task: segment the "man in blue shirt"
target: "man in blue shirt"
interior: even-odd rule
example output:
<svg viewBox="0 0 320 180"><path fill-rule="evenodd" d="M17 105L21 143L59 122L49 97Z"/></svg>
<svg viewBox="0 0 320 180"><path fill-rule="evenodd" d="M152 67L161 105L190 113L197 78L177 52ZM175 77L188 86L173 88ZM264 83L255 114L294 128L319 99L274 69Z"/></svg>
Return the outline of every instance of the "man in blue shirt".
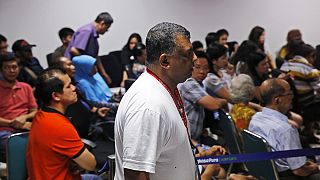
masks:
<svg viewBox="0 0 320 180"><path fill-rule="evenodd" d="M293 94L288 83L282 79L269 79L264 81L260 87L261 96L263 101L266 105L261 112L256 113L252 118L249 125L249 130L265 138L274 151L280 151L296 149L302 149L301 145L298 130L289 124L287 115L285 115L292 106L292 102ZM304 157L284 158L275 160L275 163L281 179L299 179L308 176L308 179L320 179L318 165L308 160Z"/></svg>

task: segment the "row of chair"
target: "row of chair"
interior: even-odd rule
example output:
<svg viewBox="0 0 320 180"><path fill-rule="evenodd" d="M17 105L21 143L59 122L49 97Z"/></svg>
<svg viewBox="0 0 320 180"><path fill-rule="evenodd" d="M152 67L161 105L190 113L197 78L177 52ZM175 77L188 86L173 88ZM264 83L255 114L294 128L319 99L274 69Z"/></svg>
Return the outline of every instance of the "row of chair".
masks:
<svg viewBox="0 0 320 180"><path fill-rule="evenodd" d="M230 154L254 153L261 152L270 152L271 149L266 140L260 136L247 130L245 130L239 134L233 120L230 115L226 113L219 109L219 125L223 133L226 143L228 149ZM244 168L245 171L254 176L260 180L278 180L279 178L275 165L274 160L265 160L263 161L256 161L243 163L242 162L240 166ZM228 175L232 171L233 165L232 163L228 169Z"/></svg>

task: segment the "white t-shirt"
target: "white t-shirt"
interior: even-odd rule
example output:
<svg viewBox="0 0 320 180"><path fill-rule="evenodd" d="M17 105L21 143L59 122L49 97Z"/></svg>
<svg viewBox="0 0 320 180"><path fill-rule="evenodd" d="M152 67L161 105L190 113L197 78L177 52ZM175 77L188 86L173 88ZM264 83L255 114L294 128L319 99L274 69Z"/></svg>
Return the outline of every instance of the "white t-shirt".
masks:
<svg viewBox="0 0 320 180"><path fill-rule="evenodd" d="M189 180L194 180L196 175L195 163L188 137L186 129L173 100L169 93L158 80L148 73L144 72L125 94L120 103L117 113L115 123L115 141L116 167L115 180L124 180L124 168L139 171L149 172L151 180L174 180L178 179Z"/></svg>

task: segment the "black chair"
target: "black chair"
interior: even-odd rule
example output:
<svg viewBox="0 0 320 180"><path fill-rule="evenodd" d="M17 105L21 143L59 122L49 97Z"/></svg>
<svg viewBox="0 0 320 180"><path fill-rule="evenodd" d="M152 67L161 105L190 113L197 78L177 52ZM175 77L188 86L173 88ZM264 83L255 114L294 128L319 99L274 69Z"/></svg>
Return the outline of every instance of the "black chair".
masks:
<svg viewBox="0 0 320 180"><path fill-rule="evenodd" d="M219 126L221 129L223 133L223 135L226 140L226 144L230 154L241 154L242 152L242 145L241 138L234 123L234 122L229 114L221 110L219 110Z"/></svg>
<svg viewBox="0 0 320 180"><path fill-rule="evenodd" d="M53 63L53 61L52 57L53 53L50 53L46 55L46 56L48 67L51 67Z"/></svg>
<svg viewBox="0 0 320 180"><path fill-rule="evenodd" d="M105 70L108 74L112 80L112 83L110 84L109 85L110 88L115 87L119 87L122 81L123 77L123 73L124 69L121 63L121 62L114 53L111 53L107 55L100 56L101 60L102 63Z"/></svg>
<svg viewBox="0 0 320 180"><path fill-rule="evenodd" d="M229 114L221 110L219 110L219 116L218 120L219 126L222 131L223 135L225 139L227 148L229 153L232 154L242 154L243 150L242 149L242 141L240 136L234 123L234 122ZM237 169L235 170L232 169L234 164L230 164L227 173L229 175L231 171L234 172L247 172L247 168L246 168L244 163L235 164Z"/></svg>
<svg viewBox="0 0 320 180"><path fill-rule="evenodd" d="M248 170L250 174L256 177L260 180L277 180L279 179L277 171L273 160L266 160L262 161L258 161L248 162L245 163ZM244 146L244 151L247 153L268 152L272 151L266 140L260 136L251 132L247 130L245 130L241 133L242 135Z"/></svg>

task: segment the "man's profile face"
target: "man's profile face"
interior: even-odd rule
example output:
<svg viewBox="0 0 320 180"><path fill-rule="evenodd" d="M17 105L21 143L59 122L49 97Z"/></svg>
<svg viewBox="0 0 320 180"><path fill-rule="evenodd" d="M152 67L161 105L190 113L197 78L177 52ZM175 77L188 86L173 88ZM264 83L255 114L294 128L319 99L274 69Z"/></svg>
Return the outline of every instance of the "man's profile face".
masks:
<svg viewBox="0 0 320 180"><path fill-rule="evenodd" d="M61 57L60 60L60 61L62 64L63 69L65 70L70 77L74 77L75 75L76 70L74 65L71 60L65 57Z"/></svg>
<svg viewBox="0 0 320 180"><path fill-rule="evenodd" d="M32 49L30 48L31 49L26 49L18 51L17 50L17 54L22 61L26 60L27 61L31 61L33 57Z"/></svg>
<svg viewBox="0 0 320 180"><path fill-rule="evenodd" d="M282 94L280 98L282 98L281 101L280 107L281 105L285 114L287 112L292 108L292 106L293 93L292 90L290 88L290 86L287 82L283 82L281 83L284 88L285 88L285 92Z"/></svg>
<svg viewBox="0 0 320 180"><path fill-rule="evenodd" d="M219 37L218 43L222 45L226 45L227 44L228 36L227 34L223 34L223 35Z"/></svg>
<svg viewBox="0 0 320 180"><path fill-rule="evenodd" d="M1 72L3 76L3 79L8 82L11 83L15 82L18 76L20 71L20 66L19 68L18 64L16 60L10 60L12 61L7 61L3 62L1 69Z"/></svg>
<svg viewBox="0 0 320 180"><path fill-rule="evenodd" d="M67 45L71 42L72 38L72 35L66 35L68 36L64 37L62 41L64 45L65 44Z"/></svg>
<svg viewBox="0 0 320 180"><path fill-rule="evenodd" d="M61 95L59 92L60 96L60 101L63 105L68 106L76 102L77 100L77 95L75 89L76 89L74 85L71 84L71 80L69 76L66 74L62 75L59 75L58 78L64 83L63 92Z"/></svg>
<svg viewBox="0 0 320 180"><path fill-rule="evenodd" d="M104 33L108 31L111 26L111 24L107 24L102 21L99 23L99 27L97 32L99 32L97 33L103 35Z"/></svg>
<svg viewBox="0 0 320 180"><path fill-rule="evenodd" d="M199 82L201 82L206 78L208 71L209 73L209 68L207 59L205 58L197 58L197 59L194 63L192 74L192 77Z"/></svg>
<svg viewBox="0 0 320 180"><path fill-rule="evenodd" d="M184 82L187 78L191 77L193 68L193 64L197 57L196 56L193 51L191 41L185 37L181 35L177 35L176 41L177 45L177 49L175 53L171 55L168 55L169 58L173 58L170 64L171 71L172 77L176 82L177 84L180 83Z"/></svg>

